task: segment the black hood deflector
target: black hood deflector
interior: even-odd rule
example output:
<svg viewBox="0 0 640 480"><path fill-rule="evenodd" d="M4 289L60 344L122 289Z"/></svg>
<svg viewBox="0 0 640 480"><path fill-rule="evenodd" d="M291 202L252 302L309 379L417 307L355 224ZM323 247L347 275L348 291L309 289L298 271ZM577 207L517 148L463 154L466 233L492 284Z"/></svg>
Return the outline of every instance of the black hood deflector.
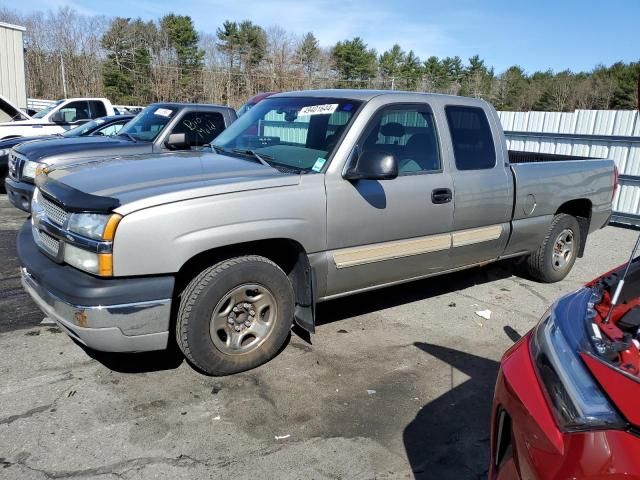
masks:
<svg viewBox="0 0 640 480"><path fill-rule="evenodd" d="M116 208L120 206L120 201L116 198L93 195L83 192L63 183L44 175L38 175L36 179L36 184L43 194L63 206L66 211L71 212L83 212L110 213Z"/></svg>

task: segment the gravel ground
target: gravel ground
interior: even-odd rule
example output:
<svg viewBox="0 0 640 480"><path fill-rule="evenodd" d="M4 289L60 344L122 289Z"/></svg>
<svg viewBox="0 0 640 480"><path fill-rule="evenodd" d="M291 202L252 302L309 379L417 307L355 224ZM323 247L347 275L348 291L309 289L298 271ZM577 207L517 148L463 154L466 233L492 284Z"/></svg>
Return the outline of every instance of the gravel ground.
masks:
<svg viewBox="0 0 640 480"><path fill-rule="evenodd" d="M224 478L333 479L408 478L461 479L485 478L488 462L489 418L493 387L500 357L518 336L529 330L554 299L626 260L635 239L634 231L610 227L591 235L584 258L579 260L570 276L559 284L541 285L520 276L512 264L502 263L326 303L319 307L319 326L311 345L294 335L277 359L251 372L215 379L199 374L178 356L166 354L108 355L85 351L52 325L42 324L43 316L20 287L14 241L16 230L26 217L8 205L5 195L0 198L0 477L10 479L92 478L107 479L217 479ZM492 310L490 321L475 315L476 310Z"/></svg>

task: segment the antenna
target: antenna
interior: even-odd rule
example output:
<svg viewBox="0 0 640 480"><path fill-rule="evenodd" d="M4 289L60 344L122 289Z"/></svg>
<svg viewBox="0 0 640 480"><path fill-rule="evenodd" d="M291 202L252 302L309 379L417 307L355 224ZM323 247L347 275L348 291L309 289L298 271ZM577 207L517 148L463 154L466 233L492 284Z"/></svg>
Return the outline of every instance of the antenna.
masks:
<svg viewBox="0 0 640 480"><path fill-rule="evenodd" d="M606 317L604 320L605 324L609 323L613 310L618 301L626 279L628 273L632 262L635 256L636 251L640 245L640 234L639 234L632 251L628 262L627 263L623 274L617 285L613 295L611 299L610 306Z"/></svg>

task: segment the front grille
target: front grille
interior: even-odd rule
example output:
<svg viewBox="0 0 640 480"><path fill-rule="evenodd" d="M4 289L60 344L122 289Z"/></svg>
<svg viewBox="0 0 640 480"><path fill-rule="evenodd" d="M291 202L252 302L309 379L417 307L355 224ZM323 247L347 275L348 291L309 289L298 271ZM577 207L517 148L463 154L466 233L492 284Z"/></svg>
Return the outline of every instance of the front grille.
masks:
<svg viewBox="0 0 640 480"><path fill-rule="evenodd" d="M54 223L60 226L64 225L67 219L67 213L60 207L47 199L42 195L40 194L38 202L44 211L47 217Z"/></svg>
<svg viewBox="0 0 640 480"><path fill-rule="evenodd" d="M46 251L53 256L57 256L59 251L60 242L46 233L41 231L34 227L33 230L33 234L35 242Z"/></svg>
<svg viewBox="0 0 640 480"><path fill-rule="evenodd" d="M19 180L21 170L23 161L11 151L9 154L8 165L8 169L9 177L15 180Z"/></svg>

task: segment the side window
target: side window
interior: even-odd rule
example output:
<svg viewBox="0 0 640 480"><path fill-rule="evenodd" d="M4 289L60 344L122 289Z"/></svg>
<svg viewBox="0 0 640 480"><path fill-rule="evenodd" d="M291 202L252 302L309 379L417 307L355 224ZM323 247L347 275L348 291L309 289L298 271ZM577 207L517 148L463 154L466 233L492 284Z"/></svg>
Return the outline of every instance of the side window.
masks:
<svg viewBox="0 0 640 480"><path fill-rule="evenodd" d="M117 134L123 126L123 124L113 124L106 126L99 129L95 131L92 135L97 136L112 136Z"/></svg>
<svg viewBox="0 0 640 480"><path fill-rule="evenodd" d="M182 117L173 129L171 133L185 133L187 141L190 146L200 146L208 144L212 141L225 129L224 118L222 114L217 112L189 112Z"/></svg>
<svg viewBox="0 0 640 480"><path fill-rule="evenodd" d="M91 108L92 118L96 118L103 117L107 115L106 108L103 102L99 101L90 101L89 103Z"/></svg>
<svg viewBox="0 0 640 480"><path fill-rule="evenodd" d="M451 135L453 146L456 166L458 170L468 170L491 169L496 165L496 155L490 127L485 113L481 108L473 107L447 106L445 109Z"/></svg>
<svg viewBox="0 0 640 480"><path fill-rule="evenodd" d="M422 106L386 109L375 117L364 138L360 145L363 150L371 149L384 151L394 155L398 164L399 174L405 174L438 171L442 168L434 119L430 110Z"/></svg>
<svg viewBox="0 0 640 480"><path fill-rule="evenodd" d="M91 117L87 101L75 101L77 102L72 102L63 107L60 111L62 115L64 122L68 123L75 122L81 120L90 120Z"/></svg>

